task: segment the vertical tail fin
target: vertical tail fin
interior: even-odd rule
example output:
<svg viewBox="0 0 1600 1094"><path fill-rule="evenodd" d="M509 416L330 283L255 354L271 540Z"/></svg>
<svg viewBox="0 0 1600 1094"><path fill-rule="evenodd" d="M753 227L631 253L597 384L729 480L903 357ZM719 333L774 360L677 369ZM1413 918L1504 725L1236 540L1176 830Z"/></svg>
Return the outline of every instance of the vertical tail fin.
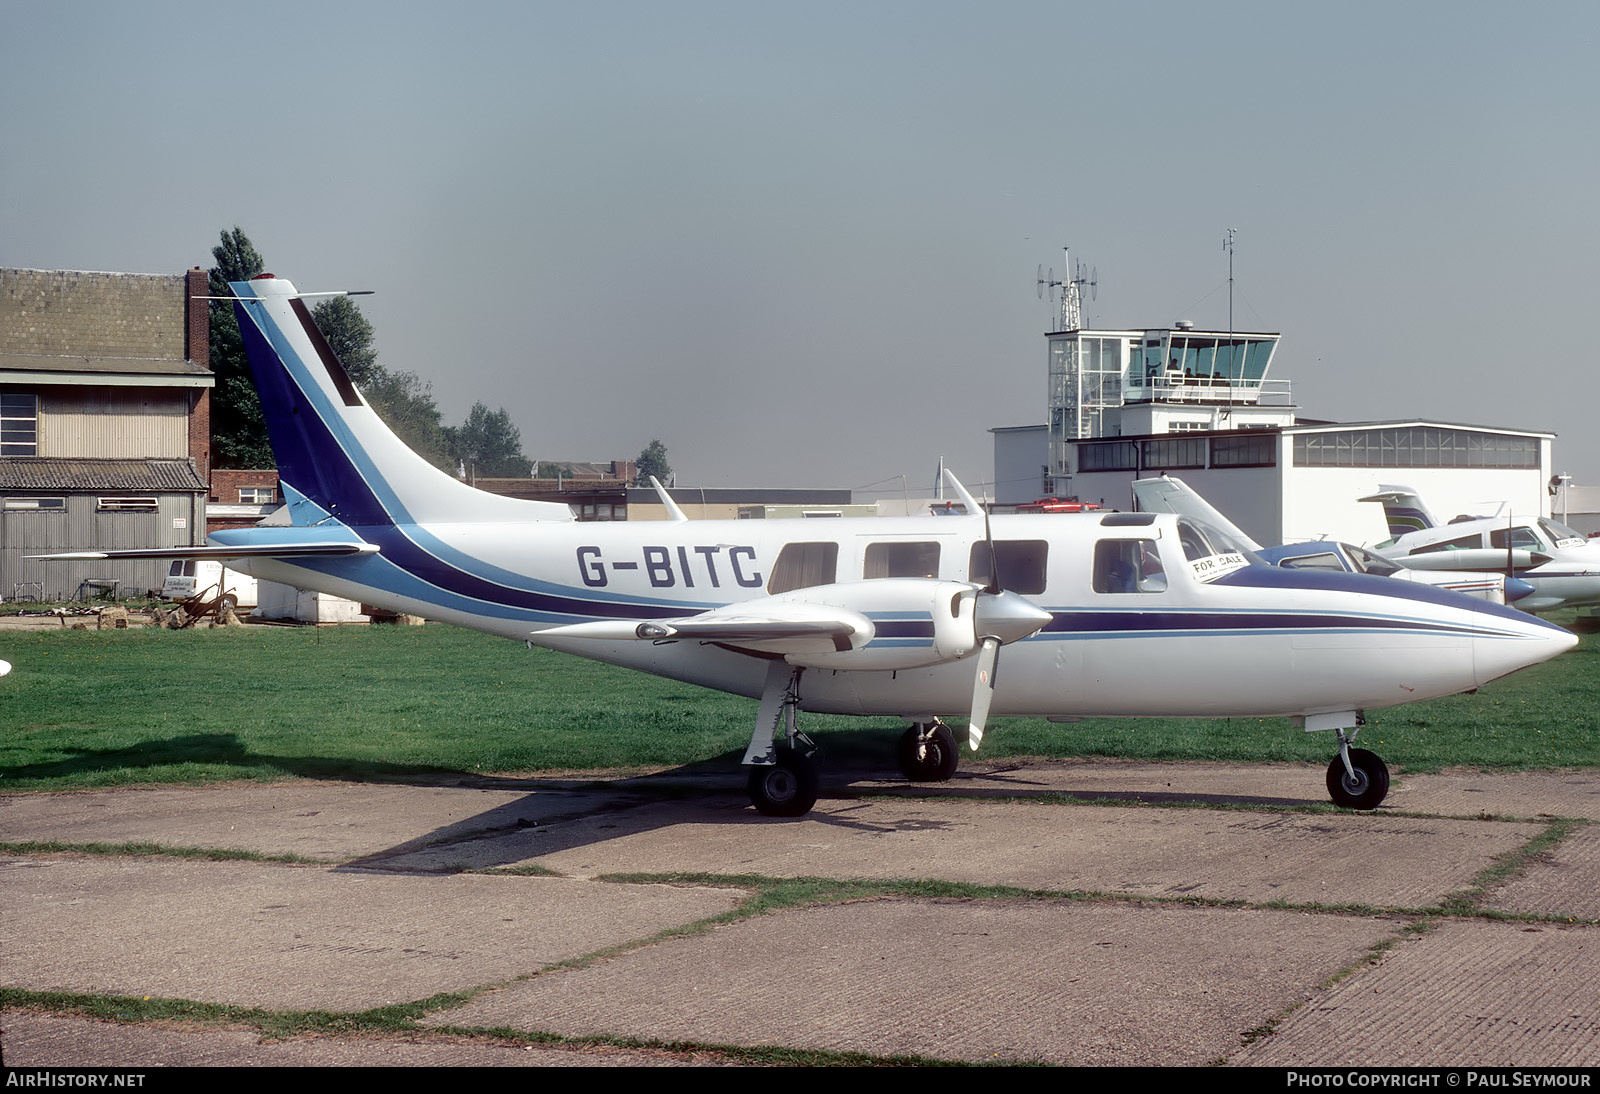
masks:
<svg viewBox="0 0 1600 1094"><path fill-rule="evenodd" d="M293 521L306 525L331 516L350 525L520 521L571 521L572 513L565 505L499 497L470 487L428 463L404 444L365 401L319 332L302 298L289 281L264 275L248 282L234 282L235 310Z"/></svg>
<svg viewBox="0 0 1600 1094"><path fill-rule="evenodd" d="M1383 504L1389 535L1394 538L1423 529L1436 527L1438 523L1412 487L1400 485L1379 484L1379 493L1359 499L1364 502L1379 502Z"/></svg>

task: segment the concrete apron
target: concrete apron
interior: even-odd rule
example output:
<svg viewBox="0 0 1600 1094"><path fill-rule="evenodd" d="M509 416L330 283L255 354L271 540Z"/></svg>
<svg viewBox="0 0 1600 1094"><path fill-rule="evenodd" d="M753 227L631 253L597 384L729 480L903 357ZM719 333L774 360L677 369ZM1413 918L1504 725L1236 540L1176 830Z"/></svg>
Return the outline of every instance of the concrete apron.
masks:
<svg viewBox="0 0 1600 1094"><path fill-rule="evenodd" d="M714 1051L508 1044L482 1032L502 1029L675 1045L777 1047L958 1060L1117 1064L1600 1064L1600 1020L1591 990L1600 965L1600 834L1580 826L1532 859L1521 852L1558 816L1600 820L1600 773L1407 776L1375 814L1274 810L1323 800L1320 767L1072 762L977 766L939 789L865 779L835 784L810 817L795 823L756 816L729 775L674 772L637 780L486 779L462 785L245 784L0 797L0 830L6 843L137 844L299 856L301 863L56 852L0 856L0 983L13 988L191 1000L282 1010L356 1011L461 991L404 1034L266 1041L253 1031L151 1028L12 1009L0 1021L5 1063L138 1067L167 1063L559 1064L724 1062ZM737 875L955 882L1018 892L937 897L898 895L796 908L690 932L677 930L734 909L748 894ZM1538 917L1507 922L1463 915L1416 933L1417 913L1466 892L1483 908ZM1484 872L1502 860L1518 868L1482 891ZM556 875L464 873L506 867L538 867Z"/></svg>

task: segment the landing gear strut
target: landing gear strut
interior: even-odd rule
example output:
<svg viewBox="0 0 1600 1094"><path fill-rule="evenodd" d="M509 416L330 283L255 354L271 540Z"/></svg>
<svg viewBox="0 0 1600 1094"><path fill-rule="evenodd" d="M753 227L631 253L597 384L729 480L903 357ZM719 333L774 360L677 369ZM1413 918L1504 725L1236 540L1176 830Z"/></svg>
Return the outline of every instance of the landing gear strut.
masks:
<svg viewBox="0 0 1600 1094"><path fill-rule="evenodd" d="M803 670L776 659L770 664L754 729L743 763L750 768L747 787L752 805L763 815L790 818L803 816L810 811L819 796L820 782L815 761L816 745L797 728L796 713L799 700L798 683ZM786 739L780 744L777 738L781 726Z"/></svg>
<svg viewBox="0 0 1600 1094"><path fill-rule="evenodd" d="M914 782L940 782L949 780L957 770L959 753L952 731L942 723L936 720L931 722L919 722L908 727L898 742L897 757L900 769L907 779Z"/></svg>
<svg viewBox="0 0 1600 1094"><path fill-rule="evenodd" d="M1387 767L1377 755L1368 750L1349 747L1350 738L1340 729L1340 755L1332 760L1327 771L1326 785L1334 803L1343 807L1364 810L1376 808L1386 797L1391 782Z"/></svg>

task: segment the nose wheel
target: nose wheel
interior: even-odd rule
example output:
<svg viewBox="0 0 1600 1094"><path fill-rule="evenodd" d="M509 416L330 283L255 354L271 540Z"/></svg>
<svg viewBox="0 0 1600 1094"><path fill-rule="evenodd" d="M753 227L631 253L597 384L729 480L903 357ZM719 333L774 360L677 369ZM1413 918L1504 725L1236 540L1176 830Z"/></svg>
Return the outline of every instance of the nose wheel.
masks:
<svg viewBox="0 0 1600 1094"><path fill-rule="evenodd" d="M1363 810L1375 809L1386 797L1391 782L1388 768L1377 755L1368 750L1352 748L1345 733L1342 729L1339 733L1340 755L1331 762L1327 771L1326 784L1332 801L1342 807Z"/></svg>

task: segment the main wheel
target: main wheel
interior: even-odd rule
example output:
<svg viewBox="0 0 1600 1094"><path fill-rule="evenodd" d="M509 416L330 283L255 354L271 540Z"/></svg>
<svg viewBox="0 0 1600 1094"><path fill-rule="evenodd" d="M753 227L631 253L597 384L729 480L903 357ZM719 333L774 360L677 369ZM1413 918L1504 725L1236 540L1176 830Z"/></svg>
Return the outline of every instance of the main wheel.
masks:
<svg viewBox="0 0 1600 1094"><path fill-rule="evenodd" d="M1349 759L1356 776L1352 779L1340 757L1335 757L1328 767L1326 783L1332 802L1343 807L1364 810L1376 808L1385 798L1389 789L1390 779L1387 767L1377 755L1365 749L1349 749Z"/></svg>
<svg viewBox="0 0 1600 1094"><path fill-rule="evenodd" d="M897 757L900 769L908 780L916 782L940 782L949 780L958 768L959 752L952 731L945 725L937 724L925 739L917 725L910 726L901 737L897 749Z"/></svg>
<svg viewBox="0 0 1600 1094"><path fill-rule="evenodd" d="M809 758L798 754L791 749L779 749L776 764L751 767L748 781L748 791L752 804L762 814L775 817L800 817L809 812L819 796L819 781L816 768Z"/></svg>

